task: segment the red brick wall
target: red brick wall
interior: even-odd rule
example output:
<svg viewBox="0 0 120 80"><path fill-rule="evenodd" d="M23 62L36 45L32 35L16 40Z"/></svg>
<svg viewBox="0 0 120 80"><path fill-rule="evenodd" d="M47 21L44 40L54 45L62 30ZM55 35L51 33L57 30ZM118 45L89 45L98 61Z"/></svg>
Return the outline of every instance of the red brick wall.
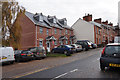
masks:
<svg viewBox="0 0 120 80"><path fill-rule="evenodd" d="M35 26L33 22L27 17L23 14L19 17L21 27L22 29L21 36L20 45L21 43L21 48L20 49L24 50L29 48L30 47L36 46L35 45Z"/></svg>
<svg viewBox="0 0 120 80"><path fill-rule="evenodd" d="M57 45L54 45L51 41L50 45L51 43L51 49L55 47L55 46L59 46L60 45L59 40L60 37L62 36L66 36L68 39L68 44L70 44L70 39L69 41L70 36L74 36L73 35L73 30L64 28L64 29L61 30L61 29L53 27L51 28L49 28L42 26L36 26L29 18L23 14L23 16L22 14L19 18L21 27L22 27L21 38L20 42L21 46L20 50L25 50L31 47L35 47L36 45L36 27L37 27L37 46L39 46L39 41L42 40L43 41L43 45L45 48L46 50L47 46L46 41L46 37L50 36L54 36L57 40ZM42 27L43 31L43 33L40 33L40 27ZM47 28L49 30L49 34L47 36ZM54 29L58 30L57 31L57 34L55 34ZM68 33L66 35L65 32L67 29ZM60 29L61 31L62 34L60 36ZM64 39L64 45L66 43ZM70 34L71 31L71 35Z"/></svg>
<svg viewBox="0 0 120 80"><path fill-rule="evenodd" d="M102 29L94 25L94 38L95 44L98 44L96 45L101 44L102 44ZM100 29L100 34L99 32ZM97 30L97 34L96 32Z"/></svg>

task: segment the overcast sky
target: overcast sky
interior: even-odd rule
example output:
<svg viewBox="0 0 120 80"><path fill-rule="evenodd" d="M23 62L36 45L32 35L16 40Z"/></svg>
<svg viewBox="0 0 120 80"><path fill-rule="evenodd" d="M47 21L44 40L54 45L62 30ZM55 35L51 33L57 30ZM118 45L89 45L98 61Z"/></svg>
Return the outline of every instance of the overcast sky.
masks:
<svg viewBox="0 0 120 80"><path fill-rule="evenodd" d="M68 24L70 26L72 26L78 19L83 17L85 14L86 13L92 14L93 16L93 20L98 18L102 18L102 22L103 21L109 20L107 21L110 22L114 23L114 25L116 25L118 21L118 4L119 0L19 0L20 5L21 5L26 8L26 10L32 13L41 13L41 11L44 15L48 16L47 15L55 16L54 15L58 18L60 19L63 18L67 18Z"/></svg>

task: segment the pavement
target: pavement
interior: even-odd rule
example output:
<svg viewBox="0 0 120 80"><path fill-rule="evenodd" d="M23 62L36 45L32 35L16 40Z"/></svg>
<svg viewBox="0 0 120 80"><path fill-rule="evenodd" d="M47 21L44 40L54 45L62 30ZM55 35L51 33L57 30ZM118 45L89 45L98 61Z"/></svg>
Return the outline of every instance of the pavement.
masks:
<svg viewBox="0 0 120 80"><path fill-rule="evenodd" d="M73 54L73 56L67 57L62 57L48 58L40 60L35 60L27 62L16 63L12 65L6 65L2 67L3 74L3 78L35 78L51 78L49 79L53 80L61 78L120 78L120 70L118 69L106 69L106 70L102 72L99 67L99 60L102 49L103 48L96 48L98 49L93 49L88 51L84 51L77 53Z"/></svg>

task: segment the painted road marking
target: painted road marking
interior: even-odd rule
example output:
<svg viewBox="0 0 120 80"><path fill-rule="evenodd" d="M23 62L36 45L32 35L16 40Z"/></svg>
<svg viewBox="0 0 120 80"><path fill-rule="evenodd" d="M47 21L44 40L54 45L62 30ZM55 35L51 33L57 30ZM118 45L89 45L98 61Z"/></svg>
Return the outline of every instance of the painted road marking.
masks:
<svg viewBox="0 0 120 80"><path fill-rule="evenodd" d="M70 73L76 72L78 69L73 69L75 70L72 70L68 72L62 74L50 80L54 80L66 75Z"/></svg>
<svg viewBox="0 0 120 80"><path fill-rule="evenodd" d="M60 75L56 77L55 78L55 79L59 78L68 74L69 73L65 73Z"/></svg>
<svg viewBox="0 0 120 80"><path fill-rule="evenodd" d="M75 69L69 72L73 73L71 72L75 72L79 69Z"/></svg>
<svg viewBox="0 0 120 80"><path fill-rule="evenodd" d="M50 69L48 68L53 68L51 67L48 67L44 68L31 72L21 75L13 77L14 78L18 78L29 75L35 73L45 70Z"/></svg>

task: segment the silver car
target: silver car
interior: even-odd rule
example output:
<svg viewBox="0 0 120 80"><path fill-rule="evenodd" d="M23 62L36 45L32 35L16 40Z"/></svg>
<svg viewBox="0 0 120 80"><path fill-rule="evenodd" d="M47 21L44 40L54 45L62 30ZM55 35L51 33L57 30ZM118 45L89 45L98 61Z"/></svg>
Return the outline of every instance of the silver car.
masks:
<svg viewBox="0 0 120 80"><path fill-rule="evenodd" d="M83 51L82 50L82 45L72 44L70 45L75 48L75 52Z"/></svg>

